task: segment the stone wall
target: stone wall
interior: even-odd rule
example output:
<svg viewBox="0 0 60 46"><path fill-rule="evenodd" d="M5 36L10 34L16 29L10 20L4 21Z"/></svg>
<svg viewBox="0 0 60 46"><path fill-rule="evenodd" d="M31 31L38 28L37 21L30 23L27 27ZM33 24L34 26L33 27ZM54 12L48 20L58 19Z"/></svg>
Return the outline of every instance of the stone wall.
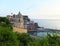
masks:
<svg viewBox="0 0 60 46"><path fill-rule="evenodd" d="M20 28L14 27L13 27L13 31L16 32L23 33L27 33L27 29Z"/></svg>

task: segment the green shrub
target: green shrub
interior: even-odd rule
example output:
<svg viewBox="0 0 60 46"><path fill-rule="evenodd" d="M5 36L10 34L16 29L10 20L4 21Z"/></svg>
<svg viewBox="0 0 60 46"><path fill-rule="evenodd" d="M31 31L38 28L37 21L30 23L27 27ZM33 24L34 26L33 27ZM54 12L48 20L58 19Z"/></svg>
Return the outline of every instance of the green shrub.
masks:
<svg viewBox="0 0 60 46"><path fill-rule="evenodd" d="M20 46L27 46L27 45L32 39L29 35L24 33L20 34L21 33L15 33L17 34L17 38L20 44Z"/></svg>
<svg viewBox="0 0 60 46"><path fill-rule="evenodd" d="M19 46L19 45L16 34L14 32L10 31L6 28L7 29L2 28L0 31L0 46ZM1 27L0 26L0 28L1 28Z"/></svg>

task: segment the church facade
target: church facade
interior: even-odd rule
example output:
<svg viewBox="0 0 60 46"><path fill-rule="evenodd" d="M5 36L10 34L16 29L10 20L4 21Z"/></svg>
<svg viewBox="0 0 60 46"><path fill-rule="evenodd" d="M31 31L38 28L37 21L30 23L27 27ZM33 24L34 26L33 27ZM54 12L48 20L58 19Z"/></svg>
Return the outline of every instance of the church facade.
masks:
<svg viewBox="0 0 60 46"><path fill-rule="evenodd" d="M17 31L21 33L27 33L27 28L26 30L27 26L26 27L25 29L25 23L24 25L25 20L23 15L19 12L17 15L13 14L14 15L7 15L8 20L9 19L14 31Z"/></svg>

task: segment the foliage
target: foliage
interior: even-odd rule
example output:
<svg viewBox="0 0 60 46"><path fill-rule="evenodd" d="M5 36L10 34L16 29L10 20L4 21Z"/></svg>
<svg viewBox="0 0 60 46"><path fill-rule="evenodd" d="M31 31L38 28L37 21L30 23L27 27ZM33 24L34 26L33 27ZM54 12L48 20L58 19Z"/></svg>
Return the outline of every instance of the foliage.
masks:
<svg viewBox="0 0 60 46"><path fill-rule="evenodd" d="M0 29L0 46L18 46L19 45L16 34L13 32L9 30L8 29L8 28L3 29L1 26ZM2 28L2 29L1 29L1 28Z"/></svg>
<svg viewBox="0 0 60 46"><path fill-rule="evenodd" d="M60 36L58 36L55 32L54 34L53 32L52 37L49 33L47 38L48 40L48 44L51 46L60 46Z"/></svg>
<svg viewBox="0 0 60 46"><path fill-rule="evenodd" d="M12 31L11 26L9 20L5 17L0 17L0 46L60 46L60 36L57 35L57 33L52 33L52 35L50 34L47 35L47 37L41 38L33 38L27 34L23 33L22 34L15 32ZM53 30L53 32L54 32L54 31Z"/></svg>
<svg viewBox="0 0 60 46"><path fill-rule="evenodd" d="M27 34L24 33L20 34L22 33L17 33L16 31L16 33L10 30L12 29L10 27L6 27L0 26L0 46L60 46L60 38L56 33L52 33L52 35L50 34L47 35L49 36L42 38L33 38Z"/></svg>
<svg viewBox="0 0 60 46"><path fill-rule="evenodd" d="M5 17L0 17L0 27L8 27L12 29L12 27L9 20Z"/></svg>
<svg viewBox="0 0 60 46"><path fill-rule="evenodd" d="M0 23L4 23L8 25L9 23L10 25L10 21L5 17L0 17Z"/></svg>
<svg viewBox="0 0 60 46"><path fill-rule="evenodd" d="M27 46L27 45L32 39L28 34L22 33L24 34L16 33L17 34L17 38L20 44L20 46Z"/></svg>
<svg viewBox="0 0 60 46"><path fill-rule="evenodd" d="M40 46L40 39L34 39L28 43L28 46Z"/></svg>

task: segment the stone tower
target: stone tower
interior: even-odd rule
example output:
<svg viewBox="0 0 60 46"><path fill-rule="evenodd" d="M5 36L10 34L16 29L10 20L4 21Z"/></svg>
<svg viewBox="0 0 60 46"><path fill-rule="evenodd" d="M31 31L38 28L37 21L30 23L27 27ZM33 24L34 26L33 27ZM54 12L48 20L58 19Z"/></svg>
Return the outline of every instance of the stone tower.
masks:
<svg viewBox="0 0 60 46"><path fill-rule="evenodd" d="M22 15L20 12L17 14L17 18L20 18Z"/></svg>
<svg viewBox="0 0 60 46"><path fill-rule="evenodd" d="M20 28L24 28L24 22L22 14L19 12L18 14L19 22Z"/></svg>

